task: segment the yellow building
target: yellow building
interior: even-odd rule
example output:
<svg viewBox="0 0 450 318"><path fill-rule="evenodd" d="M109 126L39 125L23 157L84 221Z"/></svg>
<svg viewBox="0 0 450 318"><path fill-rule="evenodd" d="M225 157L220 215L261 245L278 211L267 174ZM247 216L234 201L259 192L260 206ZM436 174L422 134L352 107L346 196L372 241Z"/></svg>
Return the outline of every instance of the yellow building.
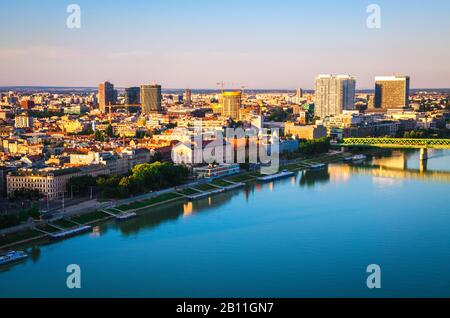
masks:
<svg viewBox="0 0 450 318"><path fill-rule="evenodd" d="M83 131L85 127L85 125L79 121L77 120L70 119L69 117L65 116L63 116L61 121L59 124L59 125L63 131L65 131L67 133L78 133Z"/></svg>
<svg viewBox="0 0 450 318"><path fill-rule="evenodd" d="M222 106L223 104L222 114L223 116L232 118L234 120L239 120L240 111L241 105L241 92L239 91L234 91L230 92L224 92L222 95Z"/></svg>
<svg viewBox="0 0 450 318"><path fill-rule="evenodd" d="M289 122L285 124L285 134L288 135L292 135L300 139L303 139L310 140L322 138L327 136L327 130L324 126L320 125L299 125L295 123L294 123Z"/></svg>

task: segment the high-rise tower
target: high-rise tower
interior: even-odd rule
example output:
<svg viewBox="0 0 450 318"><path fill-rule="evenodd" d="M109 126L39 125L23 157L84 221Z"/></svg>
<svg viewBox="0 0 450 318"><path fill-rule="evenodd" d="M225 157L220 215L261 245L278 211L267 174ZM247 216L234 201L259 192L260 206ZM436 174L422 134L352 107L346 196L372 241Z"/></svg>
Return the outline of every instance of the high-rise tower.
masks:
<svg viewBox="0 0 450 318"><path fill-rule="evenodd" d="M343 110L353 110L355 103L355 94L356 82L355 78L349 75L341 75L337 76L329 75L319 75L315 81L315 114L317 117L324 118L330 116L341 114Z"/></svg>
<svg viewBox="0 0 450 318"><path fill-rule="evenodd" d="M146 114L153 112L157 112L162 110L162 105L161 103L162 99L161 90L161 86L156 84L149 85L142 85L140 89L141 102L142 106L142 113Z"/></svg>
<svg viewBox="0 0 450 318"><path fill-rule="evenodd" d="M140 104L140 88L138 87L131 87L125 89L125 104L128 105L133 105Z"/></svg>
<svg viewBox="0 0 450 318"><path fill-rule="evenodd" d="M107 107L112 104L115 104L117 95L114 89L114 85L109 82L105 82L100 84L99 83L98 96L99 109L101 113L106 113L107 111Z"/></svg>
<svg viewBox="0 0 450 318"><path fill-rule="evenodd" d="M390 108L407 108L409 105L410 79L409 76L387 76L383 77L375 77L375 108L389 109Z"/></svg>
<svg viewBox="0 0 450 318"><path fill-rule="evenodd" d="M222 96L222 100L223 106L222 115L228 117L232 118L234 120L239 120L240 111L241 105L241 91L231 91L229 92L223 92Z"/></svg>

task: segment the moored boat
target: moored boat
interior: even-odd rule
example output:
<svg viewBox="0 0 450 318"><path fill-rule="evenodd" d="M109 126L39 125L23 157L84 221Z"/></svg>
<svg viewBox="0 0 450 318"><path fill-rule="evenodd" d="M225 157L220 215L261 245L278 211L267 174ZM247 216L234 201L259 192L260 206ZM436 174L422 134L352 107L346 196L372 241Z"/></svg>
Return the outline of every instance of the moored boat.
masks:
<svg viewBox="0 0 450 318"><path fill-rule="evenodd" d="M355 155L351 157L345 158L344 161L349 162L361 162L366 160L367 158L367 156L360 154L356 155Z"/></svg>
<svg viewBox="0 0 450 318"><path fill-rule="evenodd" d="M284 170L280 172L275 174L264 176L258 177L257 180L260 181L265 182L283 178L293 176L296 174L287 170Z"/></svg>
<svg viewBox="0 0 450 318"><path fill-rule="evenodd" d="M325 169L327 166L327 164L321 163L319 164L313 164L309 166L309 169L312 170L318 170Z"/></svg>
<svg viewBox="0 0 450 318"><path fill-rule="evenodd" d="M1 256L0 257L0 265L4 265L20 261L26 259L28 256L25 252L21 251L11 251Z"/></svg>

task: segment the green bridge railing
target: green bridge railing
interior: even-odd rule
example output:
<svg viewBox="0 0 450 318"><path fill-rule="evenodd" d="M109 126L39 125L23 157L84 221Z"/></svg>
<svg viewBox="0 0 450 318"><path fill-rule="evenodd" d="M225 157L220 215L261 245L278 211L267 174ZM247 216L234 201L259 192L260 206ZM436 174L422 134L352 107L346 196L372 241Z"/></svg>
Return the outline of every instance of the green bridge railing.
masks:
<svg viewBox="0 0 450 318"><path fill-rule="evenodd" d="M345 138L339 145L344 147L359 146L387 147L394 148L431 148L450 149L450 139L431 139L409 138Z"/></svg>

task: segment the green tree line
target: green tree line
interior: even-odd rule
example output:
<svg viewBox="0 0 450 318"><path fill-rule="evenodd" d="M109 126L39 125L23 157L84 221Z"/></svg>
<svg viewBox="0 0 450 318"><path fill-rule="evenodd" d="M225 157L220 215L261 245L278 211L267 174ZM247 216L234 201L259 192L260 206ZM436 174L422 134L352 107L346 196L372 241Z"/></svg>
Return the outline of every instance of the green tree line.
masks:
<svg viewBox="0 0 450 318"><path fill-rule="evenodd" d="M169 163L153 162L155 163L147 163L135 166L129 175L125 176L119 176L115 175L107 176L101 176L94 178L89 176L75 177L70 179L67 185L67 190L77 195L85 195L89 193L91 187L96 187L103 198L124 198L170 187L179 185L185 181L189 174L189 170L186 167Z"/></svg>
<svg viewBox="0 0 450 318"><path fill-rule="evenodd" d="M324 153L328 152L331 146L330 141L328 138L319 138L321 139L307 140L303 141L299 143L300 152L305 155L312 155Z"/></svg>

